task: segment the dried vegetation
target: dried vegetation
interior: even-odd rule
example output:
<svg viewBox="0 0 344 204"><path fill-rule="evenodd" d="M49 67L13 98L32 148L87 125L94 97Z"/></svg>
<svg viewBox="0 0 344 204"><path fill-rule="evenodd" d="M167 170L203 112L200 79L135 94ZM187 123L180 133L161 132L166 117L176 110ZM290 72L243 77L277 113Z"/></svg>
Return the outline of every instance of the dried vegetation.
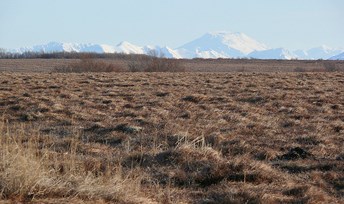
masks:
<svg viewBox="0 0 344 204"><path fill-rule="evenodd" d="M63 53L60 57L52 55L47 58L9 59L0 59L0 71L31 72L50 72L57 68L62 68L71 67L67 65L71 65L80 63L80 59L89 58L96 60L100 64L108 66L113 66L120 70L136 72L142 71L153 72L159 71L162 72L179 72L183 71L192 72L323 72L344 71L344 61L342 60L333 61L327 60L266 60L244 59L171 59L151 57L143 55L119 55L119 54L107 56L106 54L90 55L90 53L69 53L65 57Z"/></svg>
<svg viewBox="0 0 344 204"><path fill-rule="evenodd" d="M81 202L159 203L344 203L344 85L344 73L338 73L197 73L50 73L13 73L3 72L0 77L0 114L1 118L0 157L0 197L4 200L20 202L41 202L54 203Z"/></svg>

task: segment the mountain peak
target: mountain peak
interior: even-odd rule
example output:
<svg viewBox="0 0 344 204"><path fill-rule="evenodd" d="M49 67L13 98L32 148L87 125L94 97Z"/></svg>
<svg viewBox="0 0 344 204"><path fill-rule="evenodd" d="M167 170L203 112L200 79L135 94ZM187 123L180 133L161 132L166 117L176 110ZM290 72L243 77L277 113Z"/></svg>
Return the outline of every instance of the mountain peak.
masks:
<svg viewBox="0 0 344 204"><path fill-rule="evenodd" d="M131 54L144 54L145 52L144 53L144 48L130 43L126 41L123 41L116 46L116 51L120 53Z"/></svg>
<svg viewBox="0 0 344 204"><path fill-rule="evenodd" d="M223 36L221 37L229 35L241 36L246 34L244 34L239 32L223 31L211 31L213 32L209 32L204 35L219 36Z"/></svg>
<svg viewBox="0 0 344 204"><path fill-rule="evenodd" d="M244 57L248 54L254 51L259 50L266 50L267 46L242 33L238 32L218 31L213 32L209 32L205 34L199 38L186 44L179 48L185 53L189 53L189 56L198 57L203 56L202 51L207 56L220 57L233 58Z"/></svg>
<svg viewBox="0 0 344 204"><path fill-rule="evenodd" d="M117 46L125 46L130 45L130 46L134 45L127 41L123 41L116 45Z"/></svg>
<svg viewBox="0 0 344 204"><path fill-rule="evenodd" d="M51 41L46 44L48 45L59 45L64 44L62 42L52 41Z"/></svg>
<svg viewBox="0 0 344 204"><path fill-rule="evenodd" d="M319 47L325 50L331 50L333 48L328 47L330 46L324 45L322 45Z"/></svg>

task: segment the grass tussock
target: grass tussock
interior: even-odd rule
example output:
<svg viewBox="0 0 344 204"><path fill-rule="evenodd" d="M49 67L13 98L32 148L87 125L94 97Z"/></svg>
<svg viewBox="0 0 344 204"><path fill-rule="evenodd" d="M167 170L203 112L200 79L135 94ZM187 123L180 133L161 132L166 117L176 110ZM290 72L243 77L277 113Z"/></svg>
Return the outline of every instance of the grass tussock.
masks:
<svg viewBox="0 0 344 204"><path fill-rule="evenodd" d="M50 199L76 199L92 201L116 202L123 203L138 203L151 201L142 197L141 186L142 175L137 174L133 172L129 174L124 175L119 166L108 171L104 171L101 166L93 164L91 160L76 154L77 141L73 141L63 154L52 152L50 148L44 146L43 142L37 133L29 133L28 137L23 136L23 133L7 132L4 127L1 133L0 146L0 198L6 200L10 199L19 202L37 201L44 202ZM48 145L56 145L57 141L53 141Z"/></svg>

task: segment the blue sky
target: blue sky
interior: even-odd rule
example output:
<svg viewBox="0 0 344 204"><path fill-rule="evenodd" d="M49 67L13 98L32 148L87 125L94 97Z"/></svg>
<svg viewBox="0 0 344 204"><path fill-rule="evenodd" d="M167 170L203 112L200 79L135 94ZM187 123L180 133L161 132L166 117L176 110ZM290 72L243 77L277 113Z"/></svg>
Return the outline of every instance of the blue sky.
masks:
<svg viewBox="0 0 344 204"><path fill-rule="evenodd" d="M327 45L333 47L344 47L344 0L240 0L235 1L227 0L91 0L0 0L0 47L7 48L14 48L39 44L44 44L51 41L86 43L99 43L115 45L124 40L140 45L152 44L169 46L175 48L200 36L209 31L229 31L242 32L271 47L284 47L290 49L305 49L321 45Z"/></svg>

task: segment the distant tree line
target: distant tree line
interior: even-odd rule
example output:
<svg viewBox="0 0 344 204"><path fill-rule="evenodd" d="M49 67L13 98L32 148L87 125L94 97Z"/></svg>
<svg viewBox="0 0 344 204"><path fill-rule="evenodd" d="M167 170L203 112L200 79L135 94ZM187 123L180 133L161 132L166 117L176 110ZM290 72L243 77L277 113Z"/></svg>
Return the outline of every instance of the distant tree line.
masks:
<svg viewBox="0 0 344 204"><path fill-rule="evenodd" d="M34 52L12 53L0 48L0 59L80 59L80 61L66 64L65 66L55 68L54 71L59 72L74 72L78 73L83 72L121 72L127 70L131 72L184 72L185 70L178 59L170 59L166 58L164 54L156 50L152 50L146 54L133 54L115 53L111 53L71 52L51 52L47 53L43 52ZM101 59L108 59L123 60L127 62L127 67L122 67L117 64L101 61Z"/></svg>
<svg viewBox="0 0 344 204"><path fill-rule="evenodd" d="M142 56L146 56L147 57L146 55L133 54L115 53L107 53L75 52L47 52L49 53L41 52L33 52L29 51L21 53L16 53L8 52L4 49L0 48L0 59L80 59L89 58L110 59L119 59L130 60L134 58L142 58Z"/></svg>

